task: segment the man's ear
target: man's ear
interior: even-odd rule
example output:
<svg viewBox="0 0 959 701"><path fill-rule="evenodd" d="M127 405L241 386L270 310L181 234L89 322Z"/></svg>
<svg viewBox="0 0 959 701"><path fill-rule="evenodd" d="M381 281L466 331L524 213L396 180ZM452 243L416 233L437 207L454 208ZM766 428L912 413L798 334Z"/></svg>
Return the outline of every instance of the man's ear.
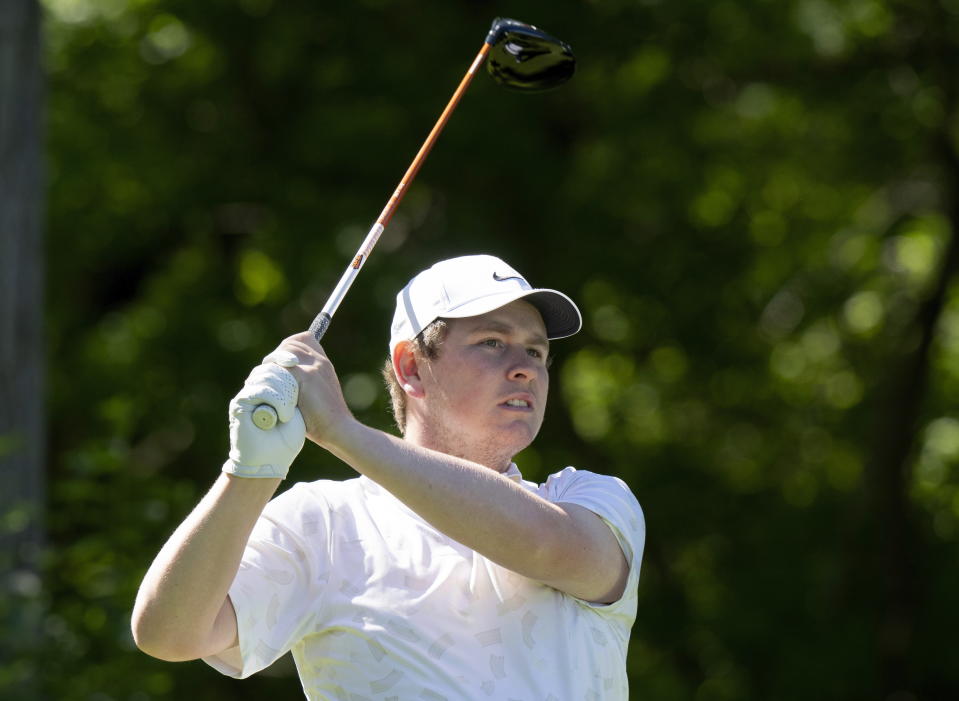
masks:
<svg viewBox="0 0 959 701"><path fill-rule="evenodd" d="M400 341L394 349L392 360L394 373L400 385L408 396L417 397L425 396L420 376L420 366L413 348L413 343L409 341Z"/></svg>

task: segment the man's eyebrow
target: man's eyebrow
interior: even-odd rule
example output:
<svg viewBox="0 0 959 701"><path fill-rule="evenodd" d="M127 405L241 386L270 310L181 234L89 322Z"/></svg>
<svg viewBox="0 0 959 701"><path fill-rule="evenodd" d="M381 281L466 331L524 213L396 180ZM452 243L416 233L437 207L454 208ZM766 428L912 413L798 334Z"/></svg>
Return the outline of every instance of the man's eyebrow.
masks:
<svg viewBox="0 0 959 701"><path fill-rule="evenodd" d="M505 334L511 334L516 332L516 327L511 325L493 320L488 320L478 323L469 329L469 333L495 332ZM530 345L538 345L549 348L549 342L546 336L534 332L526 336L526 343Z"/></svg>

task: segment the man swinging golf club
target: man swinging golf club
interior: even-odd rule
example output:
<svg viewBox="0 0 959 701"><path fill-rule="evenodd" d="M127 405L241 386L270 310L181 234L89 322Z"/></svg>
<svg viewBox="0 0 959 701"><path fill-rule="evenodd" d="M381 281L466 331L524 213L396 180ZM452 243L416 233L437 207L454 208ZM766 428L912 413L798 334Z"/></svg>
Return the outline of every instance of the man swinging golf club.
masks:
<svg viewBox="0 0 959 701"><path fill-rule="evenodd" d="M215 485L160 551L141 585L134 613L134 636L144 652L171 661L201 658L225 674L246 678L291 650L307 697L311 699L627 699L626 649L636 610L636 592L645 532L641 509L626 485L616 478L567 467L539 485L524 480L512 458L532 442L542 423L547 397L549 340L576 334L582 321L574 303L559 291L533 288L520 273L498 258L479 254L442 261L414 277L398 295L386 368L401 438L360 424L347 409L331 361L309 332L289 337L252 372L230 407L231 452ZM270 501L307 437L351 466L360 476L351 480L299 483ZM274 408L280 422L270 431L255 426L251 413L265 402Z"/></svg>
<svg viewBox="0 0 959 701"><path fill-rule="evenodd" d="M402 439L365 426L349 414L334 368L319 343L335 312L479 65L488 57L493 78L515 89L542 90L568 80L575 64L568 46L529 24L497 18L472 66L309 331L289 337L254 370L230 406L230 455L212 489L169 539L144 577L133 613L136 644L153 656L172 661L201 658L225 674L246 678L291 650L309 699L449 699L627 699L625 662L645 535L642 510L622 480L567 467L539 485L524 480L511 458L532 442L542 423L547 398L549 341L577 333L582 321L574 302L558 291L532 288L519 272L494 256L469 256L443 261L416 276L398 295L385 373ZM270 501L307 437L354 468L361 476L341 482L301 483Z"/></svg>

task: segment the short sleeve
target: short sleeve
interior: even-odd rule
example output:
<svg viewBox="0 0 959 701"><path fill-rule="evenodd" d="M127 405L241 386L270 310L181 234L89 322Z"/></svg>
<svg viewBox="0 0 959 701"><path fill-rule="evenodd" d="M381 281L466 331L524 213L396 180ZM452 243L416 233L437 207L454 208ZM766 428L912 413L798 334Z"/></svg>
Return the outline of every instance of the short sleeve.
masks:
<svg viewBox="0 0 959 701"><path fill-rule="evenodd" d="M242 668L238 669L219 656L202 658L205 662L222 673L235 678L245 678L270 665L291 649L299 639L314 629L321 604L321 589L316 573L321 567L319 560L328 550L329 512L324 503L297 485L269 503L255 525L245 550L239 570L229 592L236 613Z"/></svg>
<svg viewBox="0 0 959 701"><path fill-rule="evenodd" d="M546 482L544 498L552 502L573 503L584 507L597 514L610 527L628 561L630 569L625 596L609 607L615 607L630 599L634 600L640 572L646 532L644 515L641 506L625 482L617 477L598 474L568 466L563 470L550 476Z"/></svg>

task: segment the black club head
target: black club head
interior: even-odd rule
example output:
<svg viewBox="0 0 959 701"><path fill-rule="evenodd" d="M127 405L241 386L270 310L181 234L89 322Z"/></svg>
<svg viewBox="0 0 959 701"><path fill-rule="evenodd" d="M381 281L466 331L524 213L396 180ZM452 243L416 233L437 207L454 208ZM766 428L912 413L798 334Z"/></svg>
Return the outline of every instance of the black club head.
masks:
<svg viewBox="0 0 959 701"><path fill-rule="evenodd" d="M567 81L575 72L575 58L569 45L533 26L507 18L496 18L485 41L491 46L486 69L496 81L512 89L524 91L539 91L551 89Z"/></svg>

